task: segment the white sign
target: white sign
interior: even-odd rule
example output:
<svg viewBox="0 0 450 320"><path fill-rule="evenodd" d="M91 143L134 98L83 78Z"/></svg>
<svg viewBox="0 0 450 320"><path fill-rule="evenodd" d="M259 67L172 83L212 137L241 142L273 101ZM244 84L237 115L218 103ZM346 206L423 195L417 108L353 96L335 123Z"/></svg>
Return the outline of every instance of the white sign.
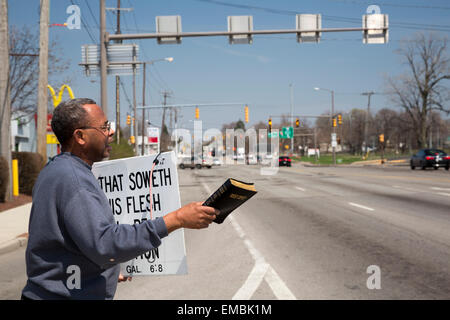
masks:
<svg viewBox="0 0 450 320"><path fill-rule="evenodd" d="M148 141L150 144L155 143L157 144L158 143L159 133L159 128L157 127L151 127L147 128Z"/></svg>
<svg viewBox="0 0 450 320"><path fill-rule="evenodd" d="M142 223L150 218L150 197L152 200L152 219L163 216L180 208L181 206L176 160L174 152L167 152L159 155L159 164L155 165L151 180L150 176L151 170L156 155L135 157L94 163L92 171L109 201L116 223L121 224L131 224ZM125 263L121 263L121 271L124 276L153 275L187 274L186 254L183 229L179 229L164 237L160 246ZM152 195L150 196L150 181L152 181L151 188Z"/></svg>

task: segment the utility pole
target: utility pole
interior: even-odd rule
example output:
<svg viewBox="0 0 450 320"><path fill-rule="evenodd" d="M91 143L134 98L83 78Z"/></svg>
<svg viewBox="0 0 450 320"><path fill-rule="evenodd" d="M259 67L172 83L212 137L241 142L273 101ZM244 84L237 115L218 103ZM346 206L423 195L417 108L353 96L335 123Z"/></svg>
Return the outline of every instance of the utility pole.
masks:
<svg viewBox="0 0 450 320"><path fill-rule="evenodd" d="M106 37L106 17L105 0L100 0L100 59L100 63L101 85L101 106L104 113L107 118L108 116L107 93L107 61L106 44L107 46Z"/></svg>
<svg viewBox="0 0 450 320"><path fill-rule="evenodd" d="M40 10L40 25L39 56L39 78L38 85L37 128L37 151L41 156L45 164L47 161L47 143L46 139L47 117L47 102L48 68L48 33L50 0L42 0Z"/></svg>
<svg viewBox="0 0 450 320"><path fill-rule="evenodd" d="M145 149L145 143L144 139L145 135L145 109L142 109L142 137L141 144L142 142L141 151L141 155L144 155ZM143 66L143 85L142 102L143 107L145 104L145 96L146 76L146 63L144 63Z"/></svg>
<svg viewBox="0 0 450 320"><path fill-rule="evenodd" d="M291 119L290 124L292 129L294 130L293 121L293 86L292 84L288 85L290 86L291 108ZM291 153L293 156L294 150L294 133L291 138Z"/></svg>
<svg viewBox="0 0 450 320"><path fill-rule="evenodd" d="M11 142L11 136L10 123L11 117L10 94L9 71L9 44L8 21L8 0L0 0L0 41L3 45L0 48L0 129L1 127L0 136L0 156L6 160L8 165L8 177L6 183L5 201L10 201L12 198L12 177Z"/></svg>
<svg viewBox="0 0 450 320"><path fill-rule="evenodd" d="M336 167L336 150L335 143L337 142L331 142L333 143L332 148L332 153L333 163ZM334 117L334 90L331 90L332 103L331 116L332 117ZM333 136L336 137L336 128L333 124ZM332 121L333 123L333 120Z"/></svg>
<svg viewBox="0 0 450 320"><path fill-rule="evenodd" d="M133 126L134 144L134 148L135 154L137 157L138 153L138 141L137 137L138 133L137 126L137 112L136 93L136 64L133 64L133 118Z"/></svg>
<svg viewBox="0 0 450 320"><path fill-rule="evenodd" d="M365 153L367 156L368 146L368 128L369 124L370 106L371 96L374 94L376 94L372 91L368 92L365 92L361 94L367 96L368 96L368 104L365 119L364 139L365 147Z"/></svg>
<svg viewBox="0 0 450 320"><path fill-rule="evenodd" d="M116 85L116 127L115 133L116 137L116 143L120 145L120 76L116 75L115 77ZM115 8L105 8L105 10L110 11L115 11L117 16L116 17L116 30L115 34L118 35L122 34L121 33L120 22L120 17L121 11L131 11L131 8L121 8L121 1L117 0L117 7ZM123 42L121 39L118 39L114 40L115 43L120 44Z"/></svg>
<svg viewBox="0 0 450 320"><path fill-rule="evenodd" d="M120 81L120 76L116 76L115 78L116 82L116 139L118 145L120 142L120 87L119 89ZM120 0L117 0L117 23L116 34L120 34L121 33L120 28ZM122 43L122 40L117 40L116 43Z"/></svg>
<svg viewBox="0 0 450 320"><path fill-rule="evenodd" d="M164 107L163 110L162 121L160 138L161 142L161 151L162 149L167 147L165 142L167 141L163 140L163 136L165 123L166 108ZM162 93L164 98L163 103L163 105L166 106L167 102L167 98L170 97L171 92L167 91L163 91ZM167 138L165 137L164 137L165 140Z"/></svg>

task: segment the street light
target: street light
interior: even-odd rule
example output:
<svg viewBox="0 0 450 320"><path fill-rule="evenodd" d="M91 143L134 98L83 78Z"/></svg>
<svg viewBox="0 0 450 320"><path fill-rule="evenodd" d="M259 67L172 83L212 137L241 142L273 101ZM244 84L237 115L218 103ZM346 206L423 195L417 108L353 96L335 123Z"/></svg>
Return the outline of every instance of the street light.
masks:
<svg viewBox="0 0 450 320"><path fill-rule="evenodd" d="M331 108L330 123L332 122L332 118L334 114L334 90L332 90L324 88L315 87L314 90L318 91L320 90L327 91L331 93L331 100L332 98L331 104ZM335 142L336 136L336 129L333 125L332 143L332 150L333 164L336 165ZM333 139L334 137L334 141Z"/></svg>
<svg viewBox="0 0 450 320"><path fill-rule="evenodd" d="M142 98L143 100L142 105L145 106L145 96L146 76L146 65L148 64L152 64L156 62L161 61L173 62L174 58L172 57L167 57L165 58L157 59L144 62L143 63L144 68L143 71L143 93ZM145 147L144 139L145 133L145 109L142 109L142 126L141 151L141 155L144 155ZM135 145L136 152L136 156L137 154L137 138L136 141L136 147ZM136 126L135 130L137 133L137 128Z"/></svg>

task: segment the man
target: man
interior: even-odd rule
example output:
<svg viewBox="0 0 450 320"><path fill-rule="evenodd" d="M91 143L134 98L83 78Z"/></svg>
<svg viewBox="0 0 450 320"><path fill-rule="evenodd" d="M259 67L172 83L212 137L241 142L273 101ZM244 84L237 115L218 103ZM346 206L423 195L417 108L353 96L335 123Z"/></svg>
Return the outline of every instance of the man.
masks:
<svg viewBox="0 0 450 320"><path fill-rule="evenodd" d="M40 173L33 190L33 201L29 224L29 238L26 251L27 283L22 292L22 299L113 299L118 282L127 280L120 273L120 264L161 245L161 239L178 228L190 228L195 229L206 228L215 218L218 211L210 207L202 206L200 202L191 203L162 217L136 225L116 225L108 201L91 171L92 164L109 156L110 146L114 132L101 109L92 99L81 98L63 102L53 111L52 128L62 147L62 153L50 161ZM74 286L71 277L77 271L80 277L80 283Z"/></svg>

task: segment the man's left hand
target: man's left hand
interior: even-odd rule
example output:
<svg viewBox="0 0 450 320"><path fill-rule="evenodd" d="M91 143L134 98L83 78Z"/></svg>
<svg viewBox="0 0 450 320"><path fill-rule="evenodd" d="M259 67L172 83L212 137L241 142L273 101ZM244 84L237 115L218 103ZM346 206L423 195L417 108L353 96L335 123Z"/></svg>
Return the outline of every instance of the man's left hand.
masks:
<svg viewBox="0 0 450 320"><path fill-rule="evenodd" d="M118 282L120 283L120 282L131 281L132 279L132 277L125 276L124 277L122 273L119 274Z"/></svg>

